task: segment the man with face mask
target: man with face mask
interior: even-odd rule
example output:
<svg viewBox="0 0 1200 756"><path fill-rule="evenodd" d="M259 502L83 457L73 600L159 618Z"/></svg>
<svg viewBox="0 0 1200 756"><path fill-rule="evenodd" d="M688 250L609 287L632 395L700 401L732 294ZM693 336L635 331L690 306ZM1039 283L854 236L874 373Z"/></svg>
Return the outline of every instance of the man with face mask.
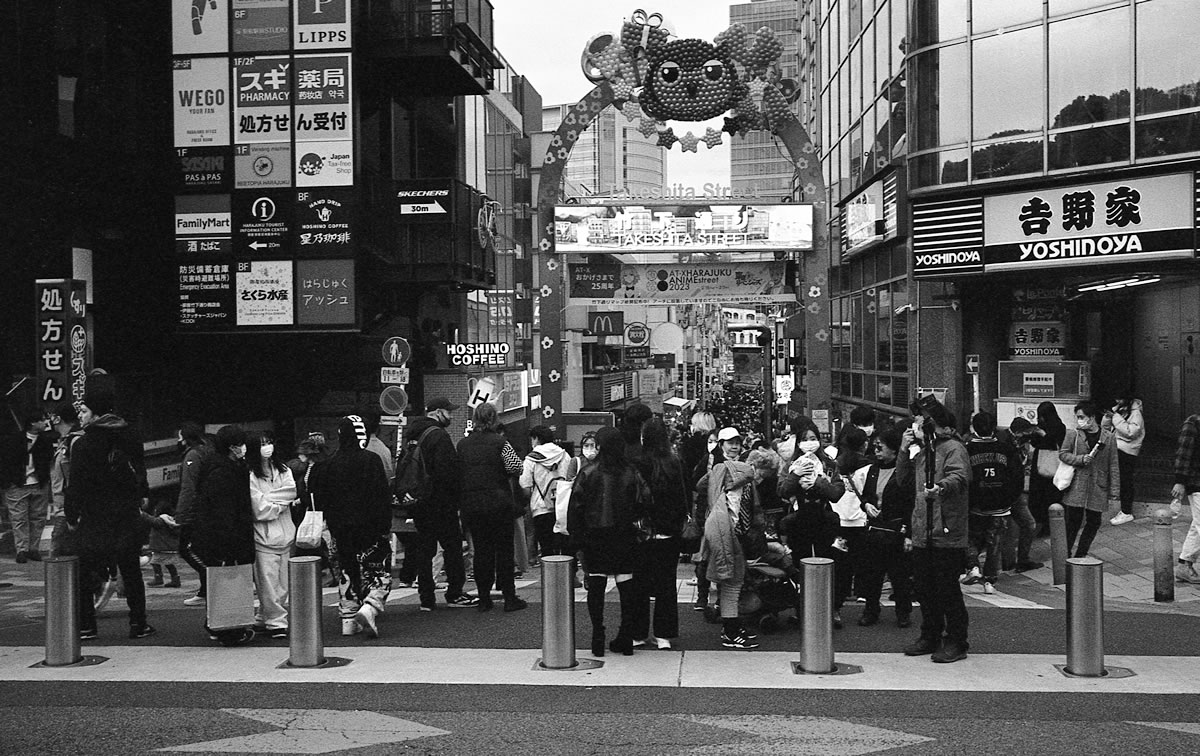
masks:
<svg viewBox="0 0 1200 756"><path fill-rule="evenodd" d="M426 415L414 419L405 429L403 437L404 447L417 442L432 485L432 495L428 504L412 513L416 529L415 552L416 572L421 611L433 611L436 606L435 585L432 567L438 544L442 547L445 572L447 576L446 602L449 607L469 607L478 605L480 599L464 592L466 576L462 550L462 532L459 516L459 495L461 480L461 466L454 443L447 431L457 406L444 397L436 397L426 403Z"/></svg>

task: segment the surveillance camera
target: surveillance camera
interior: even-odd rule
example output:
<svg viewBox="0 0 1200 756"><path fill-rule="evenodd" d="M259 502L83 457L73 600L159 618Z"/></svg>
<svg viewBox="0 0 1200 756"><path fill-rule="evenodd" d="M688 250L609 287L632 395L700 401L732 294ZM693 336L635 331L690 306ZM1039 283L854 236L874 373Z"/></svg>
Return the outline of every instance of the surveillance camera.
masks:
<svg viewBox="0 0 1200 756"><path fill-rule="evenodd" d="M959 300L952 300L950 304L950 308L954 311L958 311L961 305Z"/></svg>

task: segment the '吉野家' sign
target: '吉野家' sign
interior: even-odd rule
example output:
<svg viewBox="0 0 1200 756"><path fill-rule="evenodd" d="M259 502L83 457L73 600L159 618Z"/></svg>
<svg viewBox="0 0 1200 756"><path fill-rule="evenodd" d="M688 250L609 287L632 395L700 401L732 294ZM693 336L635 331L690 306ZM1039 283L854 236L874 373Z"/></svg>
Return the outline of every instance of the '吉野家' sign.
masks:
<svg viewBox="0 0 1200 756"><path fill-rule="evenodd" d="M984 198L984 272L1195 257L1195 210L1193 173L1178 174L1138 178L1125 177L1101 183L1039 189Z"/></svg>
<svg viewBox="0 0 1200 756"><path fill-rule="evenodd" d="M504 366L507 362L507 356L511 351L511 345L505 341L498 343L485 343L473 344L455 343L445 344L445 350L452 366Z"/></svg>

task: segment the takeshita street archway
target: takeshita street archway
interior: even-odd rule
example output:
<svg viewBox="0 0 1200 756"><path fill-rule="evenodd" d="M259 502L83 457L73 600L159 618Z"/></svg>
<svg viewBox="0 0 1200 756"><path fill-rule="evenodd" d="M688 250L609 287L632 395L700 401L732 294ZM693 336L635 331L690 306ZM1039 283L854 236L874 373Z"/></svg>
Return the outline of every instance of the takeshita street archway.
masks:
<svg viewBox="0 0 1200 756"><path fill-rule="evenodd" d="M649 138L656 135L659 146L697 152L702 141L708 149L720 144L725 136L763 129L775 135L792 161L804 201L813 205L813 252L802 257L803 300L808 324L806 329L807 411L828 407L830 393L827 319L829 297L822 251L827 250L825 194L818 156L812 140L788 105L796 97L795 83L781 78L777 61L783 48L767 26L751 33L737 23L717 35L712 43L700 39L672 37L660 14L637 11L625 19L618 34L602 33L592 38L581 55L584 76L596 86L572 107L554 134L541 168L538 201L538 251L536 259L541 271L540 310L541 421L561 434L562 382L564 377L563 314L567 294L555 239L555 206L560 203L563 171L579 135L611 104ZM702 137L688 131L680 136L669 122L701 122L724 115L722 131L709 127Z"/></svg>

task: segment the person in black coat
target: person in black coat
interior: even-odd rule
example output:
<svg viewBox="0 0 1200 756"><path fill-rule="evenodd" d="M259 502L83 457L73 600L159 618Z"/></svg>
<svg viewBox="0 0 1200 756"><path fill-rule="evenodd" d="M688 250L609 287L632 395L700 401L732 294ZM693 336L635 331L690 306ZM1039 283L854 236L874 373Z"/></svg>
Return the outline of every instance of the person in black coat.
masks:
<svg viewBox="0 0 1200 756"><path fill-rule="evenodd" d="M191 548L205 567L253 565L255 560L254 517L249 488L249 470L244 461L247 437L240 427L228 425L219 429L215 438L213 452L202 458L196 478L196 498ZM209 631L211 637L228 646L238 645L254 639L253 629L248 627ZM208 601L221 601L210 594Z"/></svg>
<svg viewBox="0 0 1200 756"><path fill-rule="evenodd" d="M70 474L65 491L64 510L68 525L74 532L80 558L79 605L81 639L89 640L97 637L94 597L108 573L109 565L115 562L123 582L129 613L129 638L144 638L156 632L146 621L145 588L140 568L141 536L141 508L148 495L142 444L125 420L114 413L115 394L105 386L89 378L81 412L90 419L81 437L73 444Z"/></svg>
<svg viewBox="0 0 1200 756"><path fill-rule="evenodd" d="M639 568L633 573L638 595L632 633L635 640L645 639L646 645L654 645L661 649L671 649L670 639L678 637L678 615L676 567L680 550L680 535L689 509L689 497L682 465L671 449L668 430L661 420L653 419L643 424L641 439L642 453L635 466L650 490L647 512L651 527L651 537L639 545ZM651 634L650 600L654 598L653 629Z"/></svg>
<svg viewBox="0 0 1200 756"><path fill-rule="evenodd" d="M368 438L364 421L359 416L349 415L340 420L338 426L338 450L331 458L314 467L309 479L309 490L323 513L332 538L331 560L337 565L343 635L353 635L363 629L370 638L378 637L377 616L382 614L391 589L391 492L383 464L378 455L366 449Z"/></svg>
<svg viewBox="0 0 1200 756"><path fill-rule="evenodd" d="M882 585L884 574L889 576L893 588L897 625L904 628L910 625L912 608L911 519L915 501L915 486L911 464L906 450L901 450L901 436L897 431L891 429L879 432L873 442L876 461L868 470L861 492L862 505L868 514L868 527L858 581L858 595L867 602L858 624L864 626L874 625L880 617Z"/></svg>

